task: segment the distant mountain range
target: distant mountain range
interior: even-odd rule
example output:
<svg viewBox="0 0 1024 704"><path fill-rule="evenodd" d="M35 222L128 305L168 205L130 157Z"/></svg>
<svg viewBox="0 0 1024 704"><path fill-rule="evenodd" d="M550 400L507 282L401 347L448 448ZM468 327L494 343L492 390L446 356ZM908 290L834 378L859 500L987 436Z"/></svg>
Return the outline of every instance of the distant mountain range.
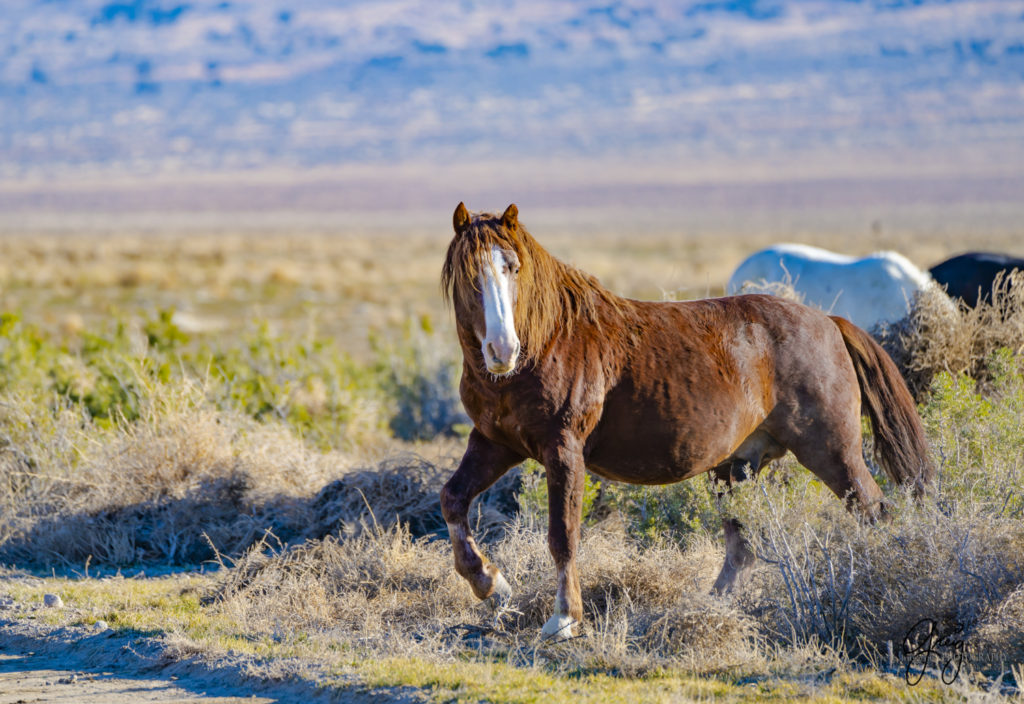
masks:
<svg viewBox="0 0 1024 704"><path fill-rule="evenodd" d="M546 2L539 0L305 0L301 2L188 0L12 0L0 11L0 180L64 178L78 173L161 174L417 164L551 167L575 163L573 174L596 175L588 165L612 164L633 170L633 180L683 179L695 182L740 172L770 179L772 175L968 173L985 177L1024 173L1024 2L1012 0L732 0L693 2L631 0Z"/></svg>

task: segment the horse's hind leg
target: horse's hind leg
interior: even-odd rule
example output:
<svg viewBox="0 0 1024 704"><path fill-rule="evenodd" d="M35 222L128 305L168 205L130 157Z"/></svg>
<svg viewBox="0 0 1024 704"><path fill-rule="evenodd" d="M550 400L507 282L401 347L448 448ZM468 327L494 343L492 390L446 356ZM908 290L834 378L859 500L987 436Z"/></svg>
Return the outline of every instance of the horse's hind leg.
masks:
<svg viewBox="0 0 1024 704"><path fill-rule="evenodd" d="M846 448L794 451L798 460L816 475L839 497L846 500L848 508L857 510L872 521L884 514L883 494L863 459L859 434L858 441L854 450Z"/></svg>
<svg viewBox="0 0 1024 704"><path fill-rule="evenodd" d="M778 431L777 437L793 452L799 462L815 474L840 498L844 499L849 509L856 509L872 520L882 513L883 494L869 471L863 457L859 408L843 414L837 409L816 414L811 420L798 428L794 422L790 427Z"/></svg>
<svg viewBox="0 0 1024 704"><path fill-rule="evenodd" d="M457 572L468 581L475 595L481 600L497 595L498 606L503 606L511 596L511 589L498 568L487 560L480 552L470 532L467 516L470 503L479 494L490 486L510 468L525 459L507 448L493 443L475 429L471 432L466 452L457 470L441 490L441 506L450 534Z"/></svg>

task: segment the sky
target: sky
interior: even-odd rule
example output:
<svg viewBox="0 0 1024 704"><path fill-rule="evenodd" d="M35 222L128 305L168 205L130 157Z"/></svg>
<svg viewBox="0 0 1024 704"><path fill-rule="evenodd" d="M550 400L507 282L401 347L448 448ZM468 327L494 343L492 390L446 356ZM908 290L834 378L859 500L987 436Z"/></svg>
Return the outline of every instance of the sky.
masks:
<svg viewBox="0 0 1024 704"><path fill-rule="evenodd" d="M138 180L243 178L313 182L331 175L351 181L419 183L436 179L488 185L543 183L546 189L601 188L837 179L1016 179L1024 173L1024 2L1016 0L739 0L688 2L641 0L593 2L386 0L346 1L12 0L0 16L0 180L15 190L56 183L130 183Z"/></svg>

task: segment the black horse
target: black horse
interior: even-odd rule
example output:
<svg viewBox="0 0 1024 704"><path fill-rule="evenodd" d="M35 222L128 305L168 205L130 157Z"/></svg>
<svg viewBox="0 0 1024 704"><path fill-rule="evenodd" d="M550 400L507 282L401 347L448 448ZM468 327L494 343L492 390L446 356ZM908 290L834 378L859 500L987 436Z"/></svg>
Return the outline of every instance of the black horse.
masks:
<svg viewBox="0 0 1024 704"><path fill-rule="evenodd" d="M1024 259L996 253L970 252L955 256L936 265L930 269L930 274L940 286L945 286L948 294L952 297L962 299L969 307L976 307L979 302L991 302L993 281L1001 271L1007 275L1015 269L1024 272Z"/></svg>

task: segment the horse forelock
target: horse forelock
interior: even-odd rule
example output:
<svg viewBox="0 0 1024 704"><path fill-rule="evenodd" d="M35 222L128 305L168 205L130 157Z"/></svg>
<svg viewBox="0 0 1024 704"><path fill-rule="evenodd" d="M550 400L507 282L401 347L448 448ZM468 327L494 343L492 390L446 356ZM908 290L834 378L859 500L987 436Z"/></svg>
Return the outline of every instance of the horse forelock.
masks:
<svg viewBox="0 0 1024 704"><path fill-rule="evenodd" d="M469 226L455 236L449 246L441 278L443 294L450 305L473 296L479 291L479 275L483 267L490 265L490 256L494 247L513 249L519 258L520 264L514 313L516 330L526 359L536 359L557 332L569 332L581 318L597 323L597 301L604 300L617 307L614 296L600 285L595 278L563 263L548 253L520 223L508 229L499 217L488 212L474 215Z"/></svg>
<svg viewBox="0 0 1024 704"><path fill-rule="evenodd" d="M459 300L464 300L480 292L479 277L484 267L490 265L490 256L495 246L516 249L503 231L498 218L490 214L480 214L473 217L471 224L463 231L456 234L449 246L442 272L441 286L447 303L452 304Z"/></svg>

